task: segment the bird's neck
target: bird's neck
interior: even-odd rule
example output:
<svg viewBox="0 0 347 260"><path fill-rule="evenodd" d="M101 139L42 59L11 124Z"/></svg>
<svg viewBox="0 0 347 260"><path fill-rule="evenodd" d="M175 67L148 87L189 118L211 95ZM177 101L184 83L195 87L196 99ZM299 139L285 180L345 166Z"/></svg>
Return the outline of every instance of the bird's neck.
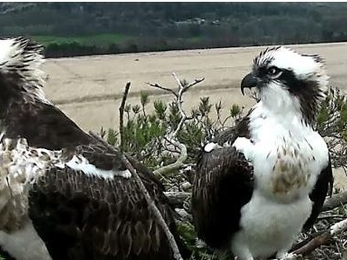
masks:
<svg viewBox="0 0 347 260"><path fill-rule="evenodd" d="M260 100L256 106L255 105L255 110L260 110L260 113L266 113L281 120L277 123L285 122L292 118L298 118L306 125L313 127L315 124L319 108L319 104L323 96L324 95L320 92L317 94L310 98L305 98L302 94L302 96L291 93L287 90L277 87L270 86L260 91Z"/></svg>
<svg viewBox="0 0 347 260"><path fill-rule="evenodd" d="M266 134L279 134L283 131L280 130L290 130L294 133L298 133L300 135L306 131L313 131L313 125L307 122L301 112L296 109L283 107L281 110L279 106L276 110L274 106L269 107L269 105L261 101L256 104L249 116L251 132L256 132L264 130L269 132Z"/></svg>

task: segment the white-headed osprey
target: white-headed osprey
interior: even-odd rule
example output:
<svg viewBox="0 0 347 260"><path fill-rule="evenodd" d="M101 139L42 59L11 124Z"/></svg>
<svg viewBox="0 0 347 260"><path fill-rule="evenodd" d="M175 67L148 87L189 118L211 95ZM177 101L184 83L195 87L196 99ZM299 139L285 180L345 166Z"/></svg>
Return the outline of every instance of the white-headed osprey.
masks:
<svg viewBox="0 0 347 260"><path fill-rule="evenodd" d="M209 246L222 250L231 250L240 260L251 260L257 257L268 257L276 253L278 259L286 255L295 238L302 229L312 226L318 215L333 180L328 148L324 140L315 130L315 122L320 102L324 96L323 91L326 87L328 78L325 73L322 59L315 55L303 55L284 47L267 48L254 59L252 71L241 81L241 90L254 87L258 89L260 100L235 127L224 132L211 143L206 145L197 164L197 171L193 188L192 207L194 223L198 234Z"/></svg>
<svg viewBox="0 0 347 260"><path fill-rule="evenodd" d="M71 259L82 260L125 259L140 260L159 259L174 259L165 235L152 214L143 195L129 172L120 160L119 154L84 132L63 113L46 99L42 91L44 74L40 69L43 59L41 46L25 38L13 38L0 41L0 205L0 242L1 254L8 259L26 260ZM148 169L129 156L128 158L134 166L174 235L179 243L171 208L164 195L162 186Z"/></svg>

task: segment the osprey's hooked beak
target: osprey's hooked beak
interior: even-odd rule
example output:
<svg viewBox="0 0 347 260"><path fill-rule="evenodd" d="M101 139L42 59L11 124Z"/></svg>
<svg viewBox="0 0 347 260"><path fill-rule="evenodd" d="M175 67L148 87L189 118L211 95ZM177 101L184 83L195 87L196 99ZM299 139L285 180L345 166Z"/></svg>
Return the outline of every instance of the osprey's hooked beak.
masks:
<svg viewBox="0 0 347 260"><path fill-rule="evenodd" d="M252 88L257 86L259 82L258 78L256 77L251 73L249 73L242 79L241 86L241 91L244 96L244 89L247 88L251 89Z"/></svg>

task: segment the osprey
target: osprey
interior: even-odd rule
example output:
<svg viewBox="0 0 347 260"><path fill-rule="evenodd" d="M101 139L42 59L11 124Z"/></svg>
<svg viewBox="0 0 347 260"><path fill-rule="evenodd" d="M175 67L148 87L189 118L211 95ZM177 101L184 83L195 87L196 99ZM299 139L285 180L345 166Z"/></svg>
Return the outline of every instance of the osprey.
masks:
<svg viewBox="0 0 347 260"><path fill-rule="evenodd" d="M197 170L193 186L192 209L194 223L199 237L212 247L221 251L229 250L241 260L250 260L260 257L269 257L274 254L279 258L286 256L295 238L302 229L311 227L318 215L327 194L333 183L331 164L327 146L324 140L315 130L316 117L319 110L319 105L324 96L323 92L329 80L325 73L322 59L316 55L302 55L288 48L282 47L272 47L262 52L254 59L251 73L244 77L241 83L242 94L245 88L257 88L259 95L259 102L252 107L247 115L234 127L223 132L212 142L205 146L197 163Z"/></svg>
<svg viewBox="0 0 347 260"><path fill-rule="evenodd" d="M26 260L71 259L104 259L111 260L130 259L134 260L151 259L173 259L173 254L162 229L158 224L145 199L127 168L121 163L120 154L83 131L61 111L46 99L42 90L45 75L40 69L43 59L41 46L22 37L0 40L0 218L0 254L8 259ZM184 248L177 234L171 208L163 192L163 187L146 167L131 157L127 156L132 163L182 249Z"/></svg>

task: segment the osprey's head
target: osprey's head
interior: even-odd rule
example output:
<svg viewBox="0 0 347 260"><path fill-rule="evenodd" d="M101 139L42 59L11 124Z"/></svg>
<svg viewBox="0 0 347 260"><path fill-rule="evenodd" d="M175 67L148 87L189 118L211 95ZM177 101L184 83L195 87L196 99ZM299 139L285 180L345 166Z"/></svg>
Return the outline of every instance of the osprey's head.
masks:
<svg viewBox="0 0 347 260"><path fill-rule="evenodd" d="M40 68L44 60L42 53L43 47L27 38L21 37L15 37L17 38L0 39L0 94L3 100L12 96L16 95L25 97L27 99L38 99L42 101L47 102L41 89L45 82L45 77L46 75Z"/></svg>
<svg viewBox="0 0 347 260"><path fill-rule="evenodd" d="M241 85L241 91L244 92L244 88L251 88L255 87L258 89L260 101L270 112L287 116L291 113L297 114L300 113L304 122L312 125L315 121L317 113L319 109L319 104L324 96L323 93L328 83L328 78L325 73L323 60L318 55L306 55L300 54L288 48L282 47L271 47L262 52L254 59L253 64L252 72L243 78Z"/></svg>

